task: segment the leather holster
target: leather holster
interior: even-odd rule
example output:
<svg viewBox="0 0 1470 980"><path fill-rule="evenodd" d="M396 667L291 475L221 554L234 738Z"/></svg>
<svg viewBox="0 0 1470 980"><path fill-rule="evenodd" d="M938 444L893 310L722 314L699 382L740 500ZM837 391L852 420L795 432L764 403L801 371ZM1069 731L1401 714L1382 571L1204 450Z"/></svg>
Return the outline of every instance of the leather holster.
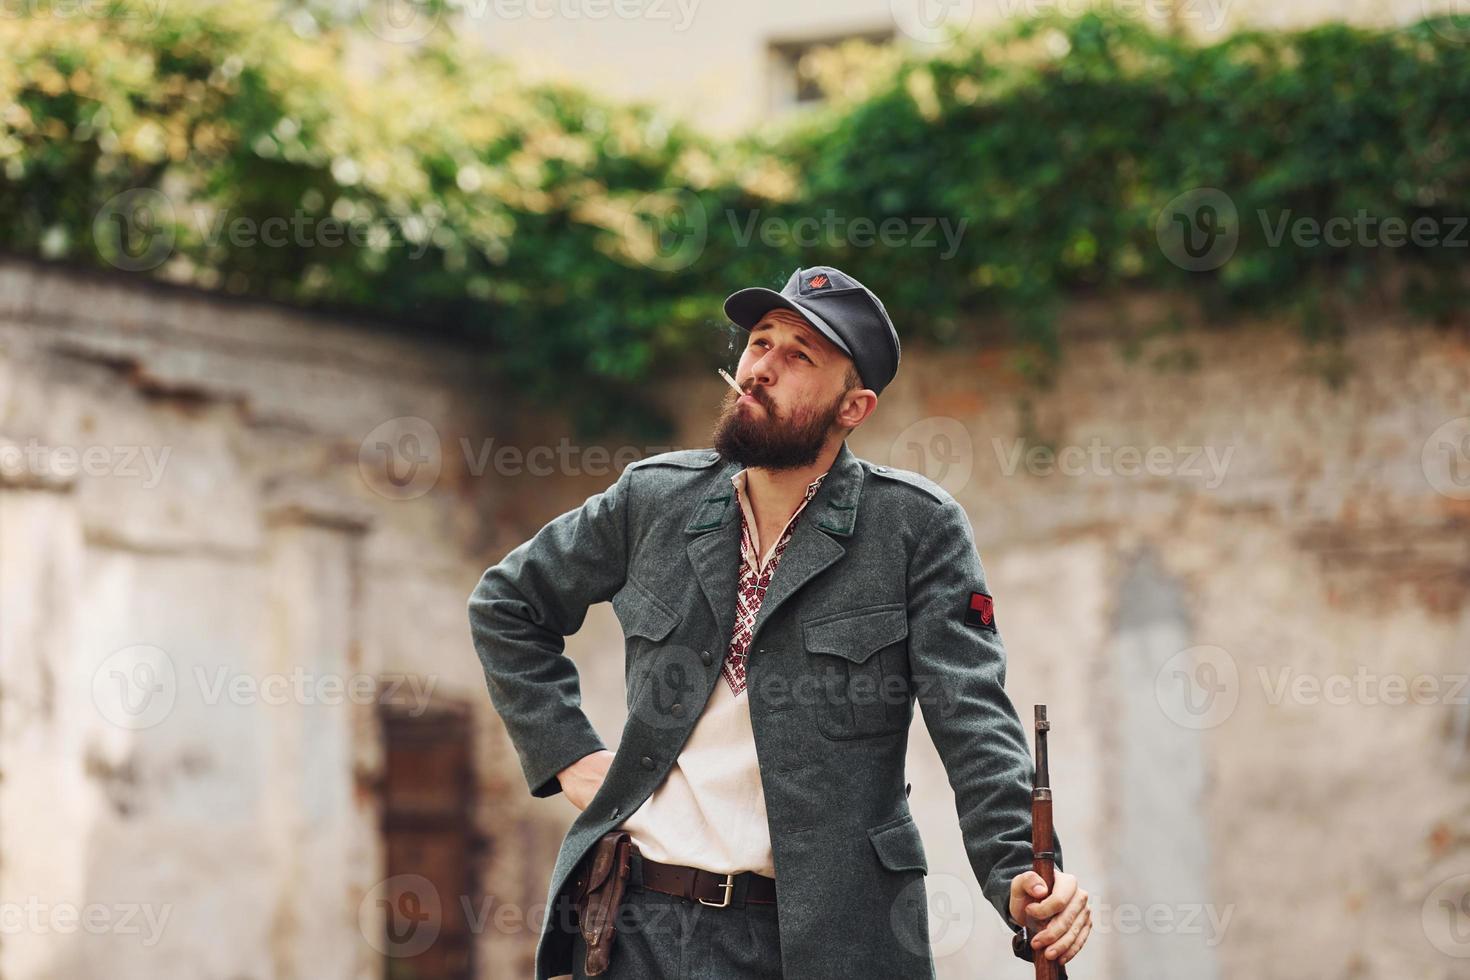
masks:
<svg viewBox="0 0 1470 980"><path fill-rule="evenodd" d="M586 947L585 974L595 976L607 971L616 932L616 916L624 895L630 871L631 834L624 830L613 830L602 836L579 867L574 886L575 907L578 913L579 928Z"/></svg>

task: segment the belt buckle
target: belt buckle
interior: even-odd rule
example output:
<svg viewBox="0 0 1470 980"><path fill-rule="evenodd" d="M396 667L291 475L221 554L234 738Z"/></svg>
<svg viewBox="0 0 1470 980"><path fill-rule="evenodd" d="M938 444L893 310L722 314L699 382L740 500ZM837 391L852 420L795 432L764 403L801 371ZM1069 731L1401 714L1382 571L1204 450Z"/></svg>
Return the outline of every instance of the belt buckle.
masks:
<svg viewBox="0 0 1470 980"><path fill-rule="evenodd" d="M707 901L701 898L697 899L700 903L711 907L722 908L728 907L731 903L734 873L726 873L724 882L720 883L717 887L721 887L725 889L725 893L723 901L718 903Z"/></svg>

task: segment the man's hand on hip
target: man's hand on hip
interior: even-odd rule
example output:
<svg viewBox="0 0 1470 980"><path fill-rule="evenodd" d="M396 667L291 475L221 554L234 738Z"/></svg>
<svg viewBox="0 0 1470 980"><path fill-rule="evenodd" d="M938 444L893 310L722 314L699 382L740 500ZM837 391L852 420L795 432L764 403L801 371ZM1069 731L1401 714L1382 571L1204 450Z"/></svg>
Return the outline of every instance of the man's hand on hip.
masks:
<svg viewBox="0 0 1470 980"><path fill-rule="evenodd" d="M1013 878L1010 889L1009 914L1015 923L1025 923L1033 934L1031 944L1034 949L1061 964L1067 963L1081 950L1091 930L1091 910L1088 904L1088 894L1080 888L1074 875L1059 870L1054 873L1054 888L1049 896L1043 878L1034 871L1027 871Z"/></svg>
<svg viewBox="0 0 1470 980"><path fill-rule="evenodd" d="M610 750L604 749L588 754L557 774L564 793L570 802L580 810L585 810L601 786L616 754Z"/></svg>

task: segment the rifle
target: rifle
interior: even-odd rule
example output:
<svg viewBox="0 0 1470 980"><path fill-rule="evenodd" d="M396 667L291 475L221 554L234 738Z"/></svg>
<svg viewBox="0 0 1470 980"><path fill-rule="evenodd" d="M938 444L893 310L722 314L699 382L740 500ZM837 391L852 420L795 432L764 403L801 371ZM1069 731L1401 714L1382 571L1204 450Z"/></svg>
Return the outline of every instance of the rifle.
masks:
<svg viewBox="0 0 1470 980"><path fill-rule="evenodd" d="M1039 704L1035 706L1035 773L1032 792L1032 833L1033 869L1044 881L1050 896L1055 880L1055 861L1052 802L1049 774L1047 735L1050 729L1046 705ZM1036 950L1033 960L1036 980L1066 980L1065 966L1044 956L1044 950ZM1023 931L1024 942L1029 943L1034 933L1029 927Z"/></svg>

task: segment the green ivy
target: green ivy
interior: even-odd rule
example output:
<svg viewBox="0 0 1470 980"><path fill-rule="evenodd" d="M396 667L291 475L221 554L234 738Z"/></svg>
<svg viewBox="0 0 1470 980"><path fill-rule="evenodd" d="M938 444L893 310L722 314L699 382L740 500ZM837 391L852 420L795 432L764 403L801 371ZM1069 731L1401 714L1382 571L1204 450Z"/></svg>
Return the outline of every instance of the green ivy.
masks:
<svg viewBox="0 0 1470 980"><path fill-rule="evenodd" d="M57 17L53 5L0 21L0 247L21 254L125 270L320 311L379 317L388 328L472 341L488 383L537 405L569 409L584 436L620 427L652 439L668 437L673 421L654 408L648 386L677 369L733 365L737 336L720 313L725 294L753 282L778 287L798 264L844 266L882 295L906 342L980 344L982 324L1004 324L1019 350L1015 369L1044 385L1064 354L1059 315L1068 299L1146 289L1187 297L1215 319L1274 308L1295 316L1308 340L1340 340L1344 309L1369 297L1403 303L1422 316L1447 320L1464 303L1470 87L1470 32L1460 17L1431 20L1394 31L1330 25L1293 33L1245 32L1206 46L1109 15L1024 20L929 57L897 58L855 103L842 101L772 135L717 142L643 105L616 105L570 86L530 83L444 27L416 45L377 42L358 25L326 21L314 8L176 0ZM1168 235L1193 229L1206 245L1228 230L1237 237L1227 260L1201 259ZM1350 223L1341 246L1292 231L1333 220ZM1434 231L1383 245L1386 219ZM823 223L814 238L780 236L804 219ZM887 247L862 229L896 228Z"/></svg>

